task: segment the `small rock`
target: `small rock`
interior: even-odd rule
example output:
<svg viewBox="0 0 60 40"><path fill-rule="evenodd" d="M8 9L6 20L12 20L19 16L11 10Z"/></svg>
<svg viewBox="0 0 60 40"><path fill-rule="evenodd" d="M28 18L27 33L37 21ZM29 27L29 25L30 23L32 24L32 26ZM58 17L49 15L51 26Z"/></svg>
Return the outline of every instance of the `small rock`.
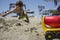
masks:
<svg viewBox="0 0 60 40"><path fill-rule="evenodd" d="M39 36L39 34L36 34L36 36Z"/></svg>
<svg viewBox="0 0 60 40"><path fill-rule="evenodd" d="M38 29L34 27L30 29L31 33L33 30L37 30Z"/></svg>
<svg viewBox="0 0 60 40"><path fill-rule="evenodd" d="M0 26L0 29L4 28L2 27L4 26Z"/></svg>
<svg viewBox="0 0 60 40"><path fill-rule="evenodd" d="M21 24L19 23L17 23L16 26L21 26Z"/></svg>
<svg viewBox="0 0 60 40"><path fill-rule="evenodd" d="M34 31L37 33L38 33L38 31Z"/></svg>

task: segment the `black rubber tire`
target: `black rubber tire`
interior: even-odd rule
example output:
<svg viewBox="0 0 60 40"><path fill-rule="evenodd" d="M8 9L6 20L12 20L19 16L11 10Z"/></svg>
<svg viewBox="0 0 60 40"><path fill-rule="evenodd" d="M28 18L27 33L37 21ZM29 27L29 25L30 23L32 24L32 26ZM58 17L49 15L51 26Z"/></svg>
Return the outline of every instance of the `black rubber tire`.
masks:
<svg viewBox="0 0 60 40"><path fill-rule="evenodd" d="M54 36L55 35L51 32L47 32L45 35L45 39L48 40L53 40ZM47 37L50 35L50 38Z"/></svg>
<svg viewBox="0 0 60 40"><path fill-rule="evenodd" d="M60 32L57 32L56 35L56 37L60 39Z"/></svg>

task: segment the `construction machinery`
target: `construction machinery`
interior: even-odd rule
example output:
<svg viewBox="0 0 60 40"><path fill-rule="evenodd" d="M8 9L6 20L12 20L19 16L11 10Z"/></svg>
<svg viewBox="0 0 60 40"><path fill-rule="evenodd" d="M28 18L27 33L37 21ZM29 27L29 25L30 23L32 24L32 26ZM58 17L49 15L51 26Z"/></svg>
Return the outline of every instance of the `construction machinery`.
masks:
<svg viewBox="0 0 60 40"><path fill-rule="evenodd" d="M51 13L53 14L50 16L43 16L42 21L42 27L44 31L44 33L46 40L52 40L56 38L60 39L60 10L53 10Z"/></svg>

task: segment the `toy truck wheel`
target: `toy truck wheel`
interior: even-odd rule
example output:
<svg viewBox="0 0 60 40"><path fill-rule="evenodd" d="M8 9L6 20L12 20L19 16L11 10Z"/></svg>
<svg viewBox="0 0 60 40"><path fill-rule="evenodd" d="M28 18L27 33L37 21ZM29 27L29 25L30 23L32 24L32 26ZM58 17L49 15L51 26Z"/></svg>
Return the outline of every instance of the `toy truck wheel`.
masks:
<svg viewBox="0 0 60 40"><path fill-rule="evenodd" d="M60 39L60 32L57 32L56 35L56 37Z"/></svg>
<svg viewBox="0 0 60 40"><path fill-rule="evenodd" d="M46 40L53 40L54 36L55 35L51 32L47 32L45 35Z"/></svg>

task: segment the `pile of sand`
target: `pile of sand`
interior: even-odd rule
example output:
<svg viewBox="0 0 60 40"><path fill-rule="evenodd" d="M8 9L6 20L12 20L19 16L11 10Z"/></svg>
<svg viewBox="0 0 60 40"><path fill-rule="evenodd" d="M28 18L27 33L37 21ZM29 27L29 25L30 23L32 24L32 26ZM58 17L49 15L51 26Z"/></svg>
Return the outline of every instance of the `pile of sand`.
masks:
<svg viewBox="0 0 60 40"><path fill-rule="evenodd" d="M3 17L5 18L1 17L0 18L0 40L45 40L43 33L42 27L40 23L41 19L39 18L32 18L34 17L29 18L30 22L31 23L27 23L21 19L19 20L15 17Z"/></svg>

